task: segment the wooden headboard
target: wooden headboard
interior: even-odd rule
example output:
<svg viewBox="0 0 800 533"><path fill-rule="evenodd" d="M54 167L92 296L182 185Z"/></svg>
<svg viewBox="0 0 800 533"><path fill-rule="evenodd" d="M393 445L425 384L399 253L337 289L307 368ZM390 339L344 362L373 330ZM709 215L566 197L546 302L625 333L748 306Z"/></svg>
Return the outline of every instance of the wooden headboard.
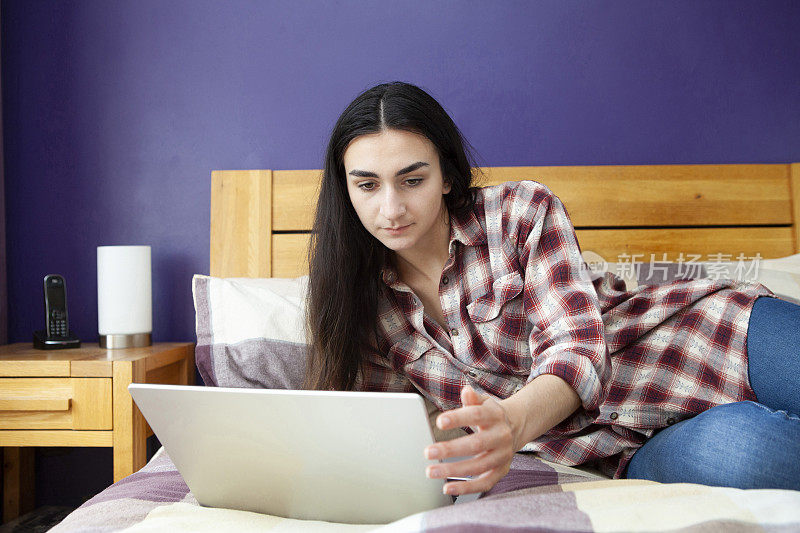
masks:
<svg viewBox="0 0 800 533"><path fill-rule="evenodd" d="M530 179L544 183L563 201L572 220L582 251L592 250L613 263L622 255L644 254L637 261L649 261L651 253L659 260L676 261L681 253L700 255L703 262L712 254L731 254L732 261L738 256L772 258L790 255L800 251L800 163L782 164L672 165L526 167L493 167L481 169L485 177L476 185L491 185L508 181ZM210 275L221 277L295 277L307 273L307 248L321 174L320 170L238 170L212 172Z"/></svg>

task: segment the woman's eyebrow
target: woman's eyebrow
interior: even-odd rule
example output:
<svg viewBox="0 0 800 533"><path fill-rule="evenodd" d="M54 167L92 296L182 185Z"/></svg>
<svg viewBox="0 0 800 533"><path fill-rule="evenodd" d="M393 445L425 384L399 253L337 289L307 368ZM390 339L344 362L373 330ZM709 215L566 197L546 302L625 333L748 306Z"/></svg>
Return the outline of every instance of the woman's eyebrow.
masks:
<svg viewBox="0 0 800 533"><path fill-rule="evenodd" d="M412 172L419 169L430 165L425 162L419 161L402 169L395 174L395 178L396 177ZM359 170L353 170L349 171L349 174L357 177L370 178L378 178L378 175L372 172Z"/></svg>

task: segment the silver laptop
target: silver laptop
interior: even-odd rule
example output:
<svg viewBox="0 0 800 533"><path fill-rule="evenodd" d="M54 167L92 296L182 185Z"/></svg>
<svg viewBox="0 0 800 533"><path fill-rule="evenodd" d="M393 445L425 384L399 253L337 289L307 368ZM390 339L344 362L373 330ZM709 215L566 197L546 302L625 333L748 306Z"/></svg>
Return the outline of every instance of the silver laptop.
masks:
<svg viewBox="0 0 800 533"><path fill-rule="evenodd" d="M434 442L422 396L410 393L331 392L130 384L128 390L200 505L251 511L292 518L346 523L383 524L416 513L451 504L453 498L442 493L443 479L427 479L425 467L438 461L424 459L423 449Z"/></svg>

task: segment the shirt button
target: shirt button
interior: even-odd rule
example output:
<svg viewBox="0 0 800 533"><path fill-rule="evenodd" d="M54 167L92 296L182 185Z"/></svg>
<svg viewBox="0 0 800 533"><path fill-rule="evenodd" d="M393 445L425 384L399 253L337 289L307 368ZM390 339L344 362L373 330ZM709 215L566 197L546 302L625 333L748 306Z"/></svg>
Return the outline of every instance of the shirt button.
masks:
<svg viewBox="0 0 800 533"><path fill-rule="evenodd" d="M613 420L616 420L618 418L618 414L617 412L613 412L610 414L610 418Z"/></svg>
<svg viewBox="0 0 800 533"><path fill-rule="evenodd" d="M458 334L458 330L454 328L453 330L452 328L450 332L451 336L457 336Z"/></svg>
<svg viewBox="0 0 800 533"><path fill-rule="evenodd" d="M477 378L477 373L473 370L469 370L468 373L469 376L473 378Z"/></svg>
<svg viewBox="0 0 800 533"><path fill-rule="evenodd" d="M445 285L447 285L449 283L449 279L446 275L442 280L442 284Z"/></svg>
<svg viewBox="0 0 800 533"><path fill-rule="evenodd" d="M676 419L671 417L669 419L668 417L667 421L666 421L668 425L672 425L675 424L676 420Z"/></svg>

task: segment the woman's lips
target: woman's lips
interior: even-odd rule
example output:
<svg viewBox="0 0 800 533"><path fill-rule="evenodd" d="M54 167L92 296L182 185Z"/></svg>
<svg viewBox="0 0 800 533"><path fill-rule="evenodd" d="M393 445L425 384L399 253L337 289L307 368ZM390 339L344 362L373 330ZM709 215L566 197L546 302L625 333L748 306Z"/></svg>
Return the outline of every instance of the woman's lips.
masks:
<svg viewBox="0 0 800 533"><path fill-rule="evenodd" d="M411 226L411 224L403 226L396 228L385 228L383 229L391 235L398 235L405 231L405 230Z"/></svg>

